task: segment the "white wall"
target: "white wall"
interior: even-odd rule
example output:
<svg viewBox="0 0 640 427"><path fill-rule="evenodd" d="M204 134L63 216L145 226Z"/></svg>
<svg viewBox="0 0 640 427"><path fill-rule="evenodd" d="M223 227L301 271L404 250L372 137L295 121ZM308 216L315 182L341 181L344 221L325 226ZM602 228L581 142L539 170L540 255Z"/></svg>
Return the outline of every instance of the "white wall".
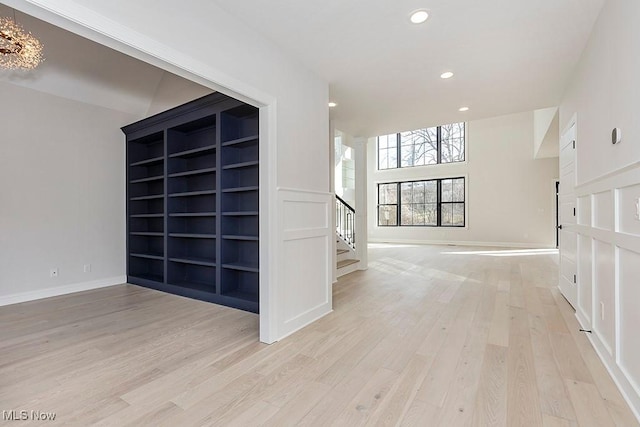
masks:
<svg viewBox="0 0 640 427"><path fill-rule="evenodd" d="M468 122L466 162L456 164L424 166L377 171L376 139L370 139L368 146L368 175L369 237L371 241L451 243L523 247L555 247L555 180L558 175L558 159L533 160L533 112L529 112ZM466 176L466 227L377 227L377 183Z"/></svg>
<svg viewBox="0 0 640 427"><path fill-rule="evenodd" d="M331 285L331 210L329 181L330 169L329 155L328 84L284 53L276 46L212 2L201 0L178 2L167 0L141 0L134 2L123 0L82 2L71 0L4 0L8 5L174 72L204 85L261 106L261 243L260 318L261 340L271 342L289 334L331 311L331 299L326 297ZM306 220L296 224L297 233L288 233L288 224L281 220L288 217ZM307 271L316 271L319 264L323 274L309 275ZM326 254L312 260L307 253ZM319 204L315 198L320 194L326 201ZM304 237L305 230L314 237ZM325 218L322 222L315 221L319 217ZM292 194L286 189L296 189Z"/></svg>
<svg viewBox="0 0 640 427"><path fill-rule="evenodd" d="M577 280L578 292L577 315L584 328L594 330L588 336L640 420L640 342L637 331L640 320L638 305L640 301L639 282L640 270L640 223L636 206L640 198L640 122L637 117L640 86L638 79L640 72L640 27L636 24L640 18L640 1L610 0L605 4L560 107L560 128L564 129L575 114L577 126L577 139L576 148L578 225L572 228L578 235L578 268ZM622 128L623 141L615 146L610 143L611 132L614 127Z"/></svg>
<svg viewBox="0 0 640 427"><path fill-rule="evenodd" d="M0 305L111 284L123 283L125 279L124 154L123 135L119 128L135 119L131 115L62 98L0 81L0 128L2 132L0 145ZM58 278L50 278L50 268L59 268ZM85 264L91 264L91 272L83 272Z"/></svg>
<svg viewBox="0 0 640 427"><path fill-rule="evenodd" d="M150 116L167 110L204 96L213 92L211 89L200 85L196 83L168 72L164 72L155 90L153 97L150 102L146 117Z"/></svg>

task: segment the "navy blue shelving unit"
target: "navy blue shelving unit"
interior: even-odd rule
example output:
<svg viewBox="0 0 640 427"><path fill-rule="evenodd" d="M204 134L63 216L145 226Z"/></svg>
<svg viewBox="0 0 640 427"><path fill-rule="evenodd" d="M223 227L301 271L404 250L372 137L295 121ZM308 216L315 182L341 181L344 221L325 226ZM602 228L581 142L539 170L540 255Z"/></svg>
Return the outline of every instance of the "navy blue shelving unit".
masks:
<svg viewBox="0 0 640 427"><path fill-rule="evenodd" d="M258 109L221 94L215 93L124 127L127 147L127 263L128 282L159 290L258 313L259 290L259 166Z"/></svg>

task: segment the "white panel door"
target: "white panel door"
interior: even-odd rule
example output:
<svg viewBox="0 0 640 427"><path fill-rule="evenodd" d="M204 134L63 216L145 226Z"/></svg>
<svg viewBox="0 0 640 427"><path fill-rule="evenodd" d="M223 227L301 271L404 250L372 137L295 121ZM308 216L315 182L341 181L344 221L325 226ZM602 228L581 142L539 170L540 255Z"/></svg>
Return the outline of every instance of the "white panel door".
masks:
<svg viewBox="0 0 640 427"><path fill-rule="evenodd" d="M577 280L576 276L577 266L577 238L574 227L576 223L575 168L575 152L576 140L575 123L561 136L560 147L560 186L559 190L560 216L560 237L559 241L560 261L559 287L561 292L570 304L575 308L577 301Z"/></svg>

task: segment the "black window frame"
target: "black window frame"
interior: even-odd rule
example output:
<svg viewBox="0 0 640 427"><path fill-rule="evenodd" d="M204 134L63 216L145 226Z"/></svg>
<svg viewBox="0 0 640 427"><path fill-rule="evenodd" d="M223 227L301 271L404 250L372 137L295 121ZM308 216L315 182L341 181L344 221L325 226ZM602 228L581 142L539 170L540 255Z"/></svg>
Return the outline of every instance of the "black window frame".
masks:
<svg viewBox="0 0 640 427"><path fill-rule="evenodd" d="M402 133L407 132L405 131L396 133L396 163L395 167L392 166L381 168L380 162L381 158L380 154L381 150L380 145L380 137L382 136L387 137L394 134L383 135L376 137L377 147L377 171L404 168L418 167L431 166L443 164L448 164L461 163L466 161L467 122L455 122L450 124L440 125L436 127L437 140L436 143L437 150L436 157L437 163L428 163L416 165L402 166L402 158L401 154L402 150ZM458 123L463 123L463 138L462 136L463 155L461 160L449 162L442 162L442 127ZM385 147L383 150L389 151L390 149ZM387 164L389 162L387 156Z"/></svg>
<svg viewBox="0 0 640 427"><path fill-rule="evenodd" d="M392 182L382 182L377 184L377 227L435 227L458 228L465 228L467 223L466 212L466 200L467 196L466 177L462 176L453 176L455 177L437 178ZM437 187L436 224L402 224L402 197L401 188L402 184L425 183L435 181ZM388 203L380 204L380 185L396 185L396 224L381 224L380 211L380 206L385 206L394 205ZM463 183L463 201L452 201L442 202L442 181L453 180L459 180L461 179ZM463 220L461 225L446 224L442 224L442 204L463 204Z"/></svg>

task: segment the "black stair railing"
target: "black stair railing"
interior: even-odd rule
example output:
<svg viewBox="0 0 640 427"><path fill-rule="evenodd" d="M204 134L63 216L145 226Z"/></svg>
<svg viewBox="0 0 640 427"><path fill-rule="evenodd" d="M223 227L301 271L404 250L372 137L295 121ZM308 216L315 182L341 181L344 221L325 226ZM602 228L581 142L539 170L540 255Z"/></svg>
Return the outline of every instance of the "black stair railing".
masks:
<svg viewBox="0 0 640 427"><path fill-rule="evenodd" d="M355 209L352 207L340 197L336 195L336 233L351 247L355 249L356 240L355 229Z"/></svg>

